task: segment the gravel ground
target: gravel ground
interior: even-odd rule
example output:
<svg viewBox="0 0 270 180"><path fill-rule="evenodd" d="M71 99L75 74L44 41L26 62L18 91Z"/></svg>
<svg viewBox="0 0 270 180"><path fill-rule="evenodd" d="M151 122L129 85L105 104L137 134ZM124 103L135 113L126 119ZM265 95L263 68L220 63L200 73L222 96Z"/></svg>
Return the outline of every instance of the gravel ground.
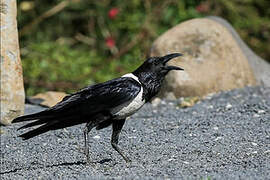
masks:
<svg viewBox="0 0 270 180"><path fill-rule="evenodd" d="M90 147L91 155L94 165L86 165L83 150L83 140L82 125L50 132L24 142L17 136L23 131L17 132L18 125L6 127L1 127L1 179L102 179L269 179L270 175L270 88L260 87L247 88L224 92L208 97L190 108L183 109L179 108L179 101L163 101L157 106L147 104L136 114L131 117L126 123L120 137L120 145L133 162L128 165L110 146L111 127L100 131L93 130L90 134ZM27 112L42 109L27 104L26 108Z"/></svg>

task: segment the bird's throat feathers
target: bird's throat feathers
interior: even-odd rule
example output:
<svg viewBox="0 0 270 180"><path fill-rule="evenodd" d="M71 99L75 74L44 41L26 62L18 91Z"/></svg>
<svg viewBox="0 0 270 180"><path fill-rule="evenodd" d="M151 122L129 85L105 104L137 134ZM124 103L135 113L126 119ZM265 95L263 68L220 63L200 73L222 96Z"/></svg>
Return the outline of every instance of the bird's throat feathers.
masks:
<svg viewBox="0 0 270 180"><path fill-rule="evenodd" d="M144 91L143 90L143 95L146 101L147 102L159 92L163 81L164 80L164 76L160 76L154 73L146 72L142 72L138 74L130 73L131 74L136 77L142 86Z"/></svg>

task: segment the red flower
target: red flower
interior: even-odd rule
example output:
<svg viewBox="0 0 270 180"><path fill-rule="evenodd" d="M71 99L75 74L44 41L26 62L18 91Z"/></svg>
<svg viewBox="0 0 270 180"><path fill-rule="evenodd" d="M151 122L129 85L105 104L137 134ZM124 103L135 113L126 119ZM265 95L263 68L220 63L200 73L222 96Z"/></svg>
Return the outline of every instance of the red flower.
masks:
<svg viewBox="0 0 270 180"><path fill-rule="evenodd" d="M196 7L197 12L204 13L208 11L209 11L209 6L206 4L201 4Z"/></svg>
<svg viewBox="0 0 270 180"><path fill-rule="evenodd" d="M108 15L110 19L114 19L117 15L119 13L119 9L117 8L113 8L109 10Z"/></svg>
<svg viewBox="0 0 270 180"><path fill-rule="evenodd" d="M107 39L106 37L106 46L109 48L113 48L115 45L115 41L112 37L108 37Z"/></svg>

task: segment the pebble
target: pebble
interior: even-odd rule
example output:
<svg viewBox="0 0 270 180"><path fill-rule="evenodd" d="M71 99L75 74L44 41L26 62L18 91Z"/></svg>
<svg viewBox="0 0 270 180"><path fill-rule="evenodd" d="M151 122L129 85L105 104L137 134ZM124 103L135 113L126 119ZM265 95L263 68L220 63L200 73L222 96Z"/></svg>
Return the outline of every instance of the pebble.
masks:
<svg viewBox="0 0 270 180"><path fill-rule="evenodd" d="M156 107L161 103L161 99L157 97L158 98L153 98L155 99L151 101L151 104L154 106L152 107Z"/></svg>
<svg viewBox="0 0 270 180"><path fill-rule="evenodd" d="M232 105L231 104L227 104L226 107L227 111L228 110L232 108Z"/></svg>
<svg viewBox="0 0 270 180"><path fill-rule="evenodd" d="M100 139L101 137L98 135L96 135L92 138L96 139Z"/></svg>

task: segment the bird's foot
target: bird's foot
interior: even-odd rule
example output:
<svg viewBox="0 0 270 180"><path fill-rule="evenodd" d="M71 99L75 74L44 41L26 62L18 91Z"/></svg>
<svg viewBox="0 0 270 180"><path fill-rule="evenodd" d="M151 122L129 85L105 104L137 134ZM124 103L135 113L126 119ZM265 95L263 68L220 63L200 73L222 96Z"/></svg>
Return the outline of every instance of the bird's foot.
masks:
<svg viewBox="0 0 270 180"><path fill-rule="evenodd" d="M126 160L125 158L126 164L127 169L128 168L132 167L132 161L131 160L127 158Z"/></svg>
<svg viewBox="0 0 270 180"><path fill-rule="evenodd" d="M86 157L86 165L89 165L87 166L92 165L90 166L95 167L95 162L91 161L89 154L87 152Z"/></svg>

